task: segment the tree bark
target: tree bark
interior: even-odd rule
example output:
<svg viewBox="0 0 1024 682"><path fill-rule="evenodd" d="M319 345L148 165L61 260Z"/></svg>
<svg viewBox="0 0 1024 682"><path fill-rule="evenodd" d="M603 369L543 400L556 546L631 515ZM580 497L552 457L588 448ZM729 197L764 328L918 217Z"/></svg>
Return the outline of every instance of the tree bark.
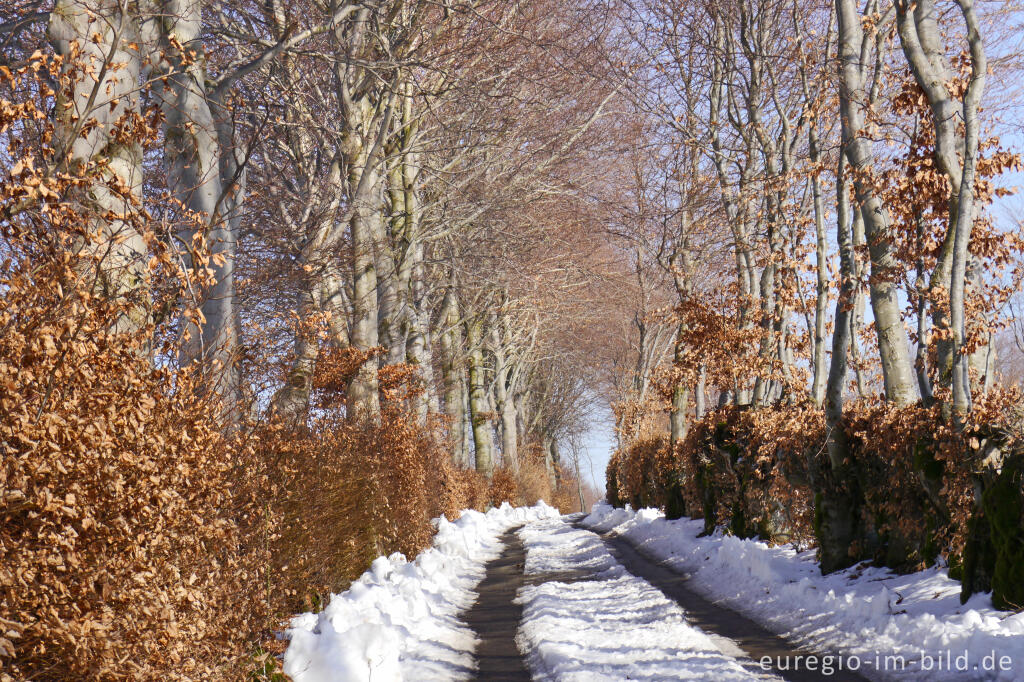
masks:
<svg viewBox="0 0 1024 682"><path fill-rule="evenodd" d="M182 257L188 267L211 269L212 281L207 288L194 294L203 318L201 326L189 318L184 326L186 341L182 344L181 361L183 365L198 363L204 375L206 387L222 401L225 418L237 421L241 388L234 280L238 197L230 196L241 190L234 177L225 178L222 173L238 174L237 164L221 156L234 154L232 140L222 140L219 128L230 131L230 123L218 119L227 115L208 92L205 50L201 37L202 21L202 0L165 0L156 19L165 85L155 89L165 118L165 160L169 193L192 215L183 217L178 237L183 246ZM192 262L197 250L202 261ZM209 262L204 250L209 248Z"/></svg>
<svg viewBox="0 0 1024 682"><path fill-rule="evenodd" d="M381 218L379 208L370 203L371 199L379 190L378 180L372 178L365 184L369 187L368 196L356 198L358 205L350 224L354 280L352 309L351 342L354 349L362 351L370 351L378 346L378 327L377 274L374 253L380 229L379 222ZM374 419L380 413L377 358L372 357L362 364L349 383L347 393L347 405L348 415L351 420ZM352 164L354 178L350 180L350 185L358 185L360 178L357 174L365 173L376 174L375 161L370 159L368 153L361 157L362 164Z"/></svg>
<svg viewBox="0 0 1024 682"><path fill-rule="evenodd" d="M290 423L304 423L309 411L312 385L316 362L319 351L319 344L314 332L306 327L305 323L315 311L316 305L311 286L298 293L298 308L299 323L294 336L294 358L284 385L274 395L271 402L271 412Z"/></svg>
<svg viewBox="0 0 1024 682"><path fill-rule="evenodd" d="M978 136L977 115L986 76L987 63L973 1L957 2L965 21L972 72L962 103L951 93L948 86L952 79L952 70L946 57L943 33L939 26L937 8L934 0L897 0L895 5L900 42L912 74L928 100L935 134L934 158L936 165L949 179L948 225L928 287L949 292L949 306L932 305L933 327L942 330L949 328L952 334L947 338L944 334L936 343L936 372L939 385L953 388L954 409L959 411L970 405L970 359L965 364L959 356L957 334L966 334L966 321L962 330L956 329L958 322L952 319L954 309L963 304L953 301L954 296L962 299L967 276L969 254L957 250L958 239L969 238L975 216L974 183L976 172ZM987 345L983 342L980 357L992 357ZM986 362L982 360L978 369L987 377Z"/></svg>
<svg viewBox="0 0 1024 682"><path fill-rule="evenodd" d="M466 394L462 364L462 345L461 324L457 301L451 286L443 299L440 321L441 332L440 345L443 373L445 411L450 421L450 436L453 448L453 461L460 466L469 466L469 452L465 446L466 416L465 406Z"/></svg>
<svg viewBox="0 0 1024 682"><path fill-rule="evenodd" d="M699 369L695 392L695 419L699 420L703 418L706 412L706 379L707 369L706 365L702 364Z"/></svg>
<svg viewBox="0 0 1024 682"><path fill-rule="evenodd" d="M411 83L407 81L401 85L402 104L398 131L388 149L388 156L393 158L389 174L388 192L391 208L389 239L381 250L382 272L386 273L382 286L381 317L381 340L387 351L387 364L396 364L407 360L409 342L414 314L411 306L413 279L423 255L423 247L420 236L420 209L418 197L419 171L416 167L418 155L412 149L418 129L414 116Z"/></svg>
<svg viewBox="0 0 1024 682"><path fill-rule="evenodd" d="M840 151L837 175L837 236L840 258L840 289L835 311L835 328L832 341L832 355L824 403L826 422L826 444L830 470L814 482L816 490L815 515L819 521L817 532L820 547L822 570L828 572L844 567L850 563L849 551L857 536L857 496L856 478L848 461L849 450L847 437L842 424L844 388L847 370L847 353L851 345L853 299L855 294L855 275L854 248L851 223L846 154ZM808 464L812 472L817 470L813 461Z"/></svg>
<svg viewBox="0 0 1024 682"><path fill-rule="evenodd" d="M475 464L477 471L489 477L493 474L494 463L493 458L493 432L488 414L488 394L486 388L486 369L484 363L482 328L482 320L477 316L466 321L466 343L468 351L469 401L473 441L475 452Z"/></svg>
<svg viewBox="0 0 1024 682"><path fill-rule="evenodd" d="M381 160L380 155L381 145L390 125L392 101L372 103L366 98L353 101L348 97L349 104L346 108L346 134L342 147L348 173L349 198L352 206L352 215L350 223L351 257L353 276L351 343L354 349L367 352L378 347L378 289L377 252L382 244L384 235L380 172ZM349 382L347 410L350 420L376 419L380 410L378 383L378 360L374 357L364 362Z"/></svg>
<svg viewBox="0 0 1024 682"><path fill-rule="evenodd" d="M975 192L974 188L979 148L979 121L978 112L987 74L987 62L973 0L957 0L966 24L971 57L971 76L963 103L964 138L963 175L959 190L950 291L950 321L953 333L953 408L957 415L964 415L971 407L971 387L969 371L969 356L964 347L967 339L965 304L965 292L967 279L968 253L974 217Z"/></svg>
<svg viewBox="0 0 1024 682"><path fill-rule="evenodd" d="M852 265L854 276L853 301L849 319L850 328L849 337L849 344L850 361L853 367L856 391L859 398L867 398L867 385L864 368L864 363L861 356L860 343L865 322L866 310L866 299L863 284L865 277L865 263L856 255L858 249L866 245L863 215L860 210L852 210L852 222L854 255Z"/></svg>
<svg viewBox="0 0 1024 682"><path fill-rule="evenodd" d="M343 289L344 285L336 266L330 263L325 263L304 278L297 300L298 325L294 338L294 358L284 385L274 395L271 401L271 411L290 422L303 422L309 413L312 386L316 363L321 346L319 330L310 328L310 319L314 314L319 313L327 316L328 342L332 347L342 349L350 347L347 324L348 313Z"/></svg>
<svg viewBox="0 0 1024 682"><path fill-rule="evenodd" d="M670 440L674 444L685 438L688 431L687 409L688 409L690 391L688 387L681 384L674 389L670 416Z"/></svg>
<svg viewBox="0 0 1024 682"><path fill-rule="evenodd" d="M811 177L815 230L816 288L813 347L813 375L811 395L815 405L823 406L827 380L826 361L826 325L828 310L828 249L824 218L825 214L821 182L817 168L820 162L819 140L817 130L817 119L809 127L809 152L811 163L816 167Z"/></svg>
<svg viewBox="0 0 1024 682"><path fill-rule="evenodd" d="M335 73L338 100L341 105L342 140L340 146L347 172L347 196L351 215L349 226L353 280L350 331L352 348L368 353L378 347L379 300L377 263L380 250L385 247L384 211L381 176L384 150L391 129L396 92L386 84L382 86L377 73L370 73L360 62L375 53L375 47L381 36L374 32L372 19L373 7L363 6L358 9L352 19L335 25L334 37L337 53ZM378 360L375 356L363 363L348 384L347 416L350 420L377 419L380 411L378 384ZM330 4L336 12L338 2Z"/></svg>
<svg viewBox="0 0 1024 682"><path fill-rule="evenodd" d="M494 398L501 420L501 443L502 461L504 465L515 471L519 469L518 454L518 438L517 415L514 397L517 379L516 368L509 356L510 338L507 331L507 325L502 325L505 337L500 339L497 324L490 329L492 354L495 360Z"/></svg>
<svg viewBox="0 0 1024 682"><path fill-rule="evenodd" d="M409 330L407 346L407 362L418 370L422 383L423 391L416 399L414 408L419 424L425 424L430 413L439 411L435 392L434 369L431 357L430 315L427 306L422 261L422 246L421 244L411 291Z"/></svg>
<svg viewBox="0 0 1024 682"><path fill-rule="evenodd" d="M874 318L887 400L897 405L907 405L916 399L916 381L909 353L908 339L893 277L898 267L891 239L889 214L869 182L874 166L874 156L869 141L861 135L864 125L864 109L868 101L861 61L862 24L855 0L835 0L839 24L839 46L841 66L840 106L842 121L842 136L846 155L853 171L856 198L863 217L871 264L869 292Z"/></svg>
<svg viewBox="0 0 1024 682"><path fill-rule="evenodd" d="M837 237L840 259L840 289L835 308L831 359L824 403L828 438L827 444L829 459L833 470L838 470L845 459L847 447L845 434L840 426L843 412L844 390L847 372L847 354L851 344L852 316L855 292L855 257L850 214L849 187L847 175L847 160L842 151L839 157L836 188L837 198Z"/></svg>
<svg viewBox="0 0 1024 682"><path fill-rule="evenodd" d="M110 330L116 333L144 330L152 318L146 244L134 221L142 203L142 146L129 130L119 130L119 126L131 125L129 116L141 114L139 87L141 63L137 45L140 40L136 19L114 0L58 0L49 18L48 37L55 53L64 57L60 70L66 81L56 95L54 138L58 163L74 174L89 174L94 177L76 200L81 202L89 233L99 236L97 241L81 240L74 248L83 258L83 267L98 268L96 287L100 295L122 307Z"/></svg>

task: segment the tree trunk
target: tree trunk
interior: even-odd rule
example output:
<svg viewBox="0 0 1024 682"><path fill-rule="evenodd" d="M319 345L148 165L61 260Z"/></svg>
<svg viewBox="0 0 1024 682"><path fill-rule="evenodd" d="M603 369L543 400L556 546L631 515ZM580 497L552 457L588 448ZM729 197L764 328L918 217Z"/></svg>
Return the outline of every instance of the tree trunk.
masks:
<svg viewBox="0 0 1024 682"><path fill-rule="evenodd" d="M556 491L561 481L561 473L560 468L561 460L560 451L557 438L550 439L550 457L552 476L552 486L553 492Z"/></svg>
<svg viewBox="0 0 1024 682"><path fill-rule="evenodd" d="M951 75L943 49L933 0L922 0L911 7L901 0L895 3L900 43L911 71L929 102L935 131L935 143L934 158L937 166L947 177L951 185L947 230L940 248L939 257L930 278L928 289L950 292L958 197L963 174L956 156L960 138L957 128L958 109L946 87ZM953 342L944 334L940 334L936 342L936 380L940 386L951 387L953 367ZM948 306L934 304L931 308L932 324L937 330L947 330L950 325Z"/></svg>
<svg viewBox="0 0 1024 682"><path fill-rule="evenodd" d="M165 159L169 192L195 217L184 219L178 235L185 247L183 258L189 266L212 270L212 284L194 295L205 320L200 328L190 319L184 326L186 338L181 354L182 364L200 363L207 387L222 401L225 415L229 420L237 419L240 385L234 279L237 220L230 220L239 200L227 196L236 189L221 173L235 165L222 158L223 153L234 154L232 149L222 150L217 117L226 115L208 95L205 50L201 40L202 0L164 0L159 21L160 47L167 64L167 79L164 88L155 88L165 119ZM192 263L192 255L198 246L202 262ZM202 249L204 242L209 251L209 263Z"/></svg>
<svg viewBox="0 0 1024 682"><path fill-rule="evenodd" d="M978 112L987 74L987 61L980 35L979 23L974 10L973 0L958 0L967 27L971 58L971 76L963 104L963 116L965 133L962 180L959 191L950 294L950 319L953 335L954 370L953 375L953 407L956 414L964 415L971 408L971 387L969 371L969 356L964 347L967 340L967 328L965 310L965 292L967 279L968 253L974 217L975 192L974 187L979 149L979 121Z"/></svg>
<svg viewBox="0 0 1024 682"><path fill-rule="evenodd" d="M861 284L864 279L865 264L856 256L857 250L866 244L865 238L863 214L858 210L852 210L852 221L854 256L852 256L852 264L855 285L852 293L853 301L849 319L850 328L849 337L849 343L850 361L853 366L856 390L859 398L867 398L867 387L864 368L860 350L860 341L865 322L866 310L865 293Z"/></svg>
<svg viewBox="0 0 1024 682"><path fill-rule="evenodd" d="M347 324L347 307L345 301L343 281L335 265L326 262L303 279L303 286L298 295L297 311L300 320L295 335L294 359L283 387L276 392L271 401L271 410L287 421L295 422L304 421L309 412L313 376L320 349L319 330L309 328L309 321L312 315L318 312L327 316L328 342L333 347L342 349L350 347Z"/></svg>
<svg viewBox="0 0 1024 682"><path fill-rule="evenodd" d="M823 406L827 380L826 359L826 325L828 310L828 249L825 225L825 211L819 174L816 170L811 177L816 244L815 256L816 262L816 288L813 349L813 376L811 394L814 405ZM813 121L809 132L810 160L816 168L820 160L817 121Z"/></svg>
<svg viewBox="0 0 1024 682"><path fill-rule="evenodd" d="M685 385L684 380L680 380L674 387L670 411L670 442L673 448L677 442L685 438L688 429L687 414L689 399L689 388ZM680 367L684 361L684 355L685 349L684 342L685 326L680 324L677 333L673 362L676 367Z"/></svg>
<svg viewBox="0 0 1024 682"><path fill-rule="evenodd" d="M476 469L488 477L492 475L494 466L493 457L493 432L488 414L488 398L486 386L482 331L482 321L477 317L466 321L466 342L468 353L469 399Z"/></svg>
<svg viewBox="0 0 1024 682"><path fill-rule="evenodd" d="M312 287L308 286L299 293L298 309L299 323L294 336L294 358L284 386L275 393L271 402L271 412L288 422L293 423L305 422L310 406L310 398L314 371L319 351L319 344L314 330L307 329L305 323L316 309Z"/></svg>
<svg viewBox="0 0 1024 682"><path fill-rule="evenodd" d="M502 445L503 463L514 471L519 471L518 436L517 411L514 400L510 397L501 404Z"/></svg>
<svg viewBox="0 0 1024 682"><path fill-rule="evenodd" d="M545 435L542 439L542 452L544 459L545 467L551 492L553 497L559 482L558 466L560 457L558 448L557 439L549 435Z"/></svg>
<svg viewBox="0 0 1024 682"><path fill-rule="evenodd" d="M503 464L513 470L518 470L518 429L516 421L516 410L514 398L516 375L515 368L508 356L508 337L499 340L497 325L493 325L490 333L492 353L495 359L494 398L501 420L501 443Z"/></svg>
<svg viewBox="0 0 1024 682"><path fill-rule="evenodd" d="M450 433L453 449L453 461L460 466L469 466L469 453L465 446L466 404L464 377L462 369L461 354L463 346L458 306L454 293L450 287L443 300L440 324L442 331L440 339L443 374L445 411L450 421Z"/></svg>
<svg viewBox="0 0 1024 682"><path fill-rule="evenodd" d="M375 230L371 223L379 218L360 208L351 223L352 247L352 265L355 276L354 283L352 309L353 320L351 337L352 347L363 352L378 347L377 328L377 281L373 249ZM374 356L362 364L349 383L347 393L348 401L347 406L349 419L355 420L375 418L379 413L378 362Z"/></svg>
<svg viewBox="0 0 1024 682"><path fill-rule="evenodd" d="M378 335L379 343L383 348L383 364L392 365L405 362L407 353L407 333L405 304L404 300L406 292L402 290L398 277L396 263L386 244L379 244L376 252L378 279Z"/></svg>
<svg viewBox="0 0 1024 682"><path fill-rule="evenodd" d="M674 390L670 416L670 438L673 445L685 438L688 430L687 412L689 400L689 388L681 384L676 386Z"/></svg>
<svg viewBox="0 0 1024 682"><path fill-rule="evenodd" d="M684 211L680 227L681 237L681 246L672 255L669 263L672 273L678 301L680 305L686 305L692 291L692 278L693 264L689 246L689 238L688 234L690 226L689 214ZM670 416L670 441L673 447L677 442L685 437L688 428L687 415L689 400L689 389L685 383L689 378L680 380L674 388ZM677 327L673 361L675 368L682 368L685 362L687 326L681 322Z"/></svg>
<svg viewBox="0 0 1024 682"><path fill-rule="evenodd" d="M992 330L987 332L983 331L985 341L980 344L974 352L969 354L968 362L969 370L977 376L978 382L974 389L986 396L994 384L995 378L997 356ZM967 277L968 285L976 291L981 291L983 284L980 273L977 266L976 259L968 252L968 268ZM982 318L981 323L985 323L988 321Z"/></svg>
<svg viewBox="0 0 1024 682"><path fill-rule="evenodd" d="M847 454L846 436L841 427L847 366L847 354L851 344L851 324L855 292L855 256L851 225L847 161L842 151L839 158L837 176L837 237L840 259L840 289L835 308L831 361L824 403L828 437L827 448L832 469L837 470L842 466Z"/></svg>
<svg viewBox="0 0 1024 682"><path fill-rule="evenodd" d="M890 280L892 272L898 267L890 234L890 222L888 213L868 179L873 169L874 159L870 141L862 136L867 95L861 61L862 24L855 0L836 0L839 29L841 68L840 104L842 122L842 136L847 158L854 173L854 186L858 204L864 220L869 253L871 258L870 297L874 317L887 400L897 405L907 405L916 399L916 384L896 286Z"/></svg>
<svg viewBox="0 0 1024 682"><path fill-rule="evenodd" d="M431 359L429 328L429 312L426 307L422 267L418 266L411 293L412 297L409 314L410 321L407 348L407 362L418 370L422 383L422 393L417 396L414 408L419 424L425 424L429 413L437 411L433 365Z"/></svg>
<svg viewBox="0 0 1024 682"><path fill-rule="evenodd" d="M472 421L472 413L470 399L470 388L467 375L460 378L462 406L462 423L461 427L462 441L462 451L466 457L463 466L468 469L472 469L476 467L476 462L474 449Z"/></svg>
<svg viewBox="0 0 1024 682"><path fill-rule="evenodd" d="M917 351L915 361L915 366L920 394L925 405L932 405L934 397L929 371L928 352L931 345L931 338L928 315L928 298L926 289L924 253L925 225L923 216L918 216L916 223L916 245L918 254L915 266L917 273L915 284L915 288L917 315Z"/></svg>
<svg viewBox="0 0 1024 682"><path fill-rule="evenodd" d="M972 0L957 1L967 29L967 41L971 57L972 73L962 104L950 91L948 85L952 79L952 70L946 57L945 35L939 27L939 13L933 0L919 0L913 3L900 0L895 5L900 43L912 74L928 100L935 134L934 163L949 179L948 224L938 260L929 283L930 288L949 292L949 306L932 305L933 326L940 330L950 329L951 335L941 335L936 343L936 377L939 384L953 389L953 408L959 412L970 406L970 365L976 365L984 384L988 375L985 358L993 356L988 348L982 348L978 358L965 360L960 352L966 332L966 320L953 320L954 311L962 306L970 255L966 252L975 215L974 182L976 172L978 137L977 115L986 76L987 63ZM957 242L966 238L967 243Z"/></svg>
<svg viewBox="0 0 1024 682"><path fill-rule="evenodd" d="M367 352L378 348L378 252L385 247L384 212L381 176L384 150L391 129L397 92L379 82L377 73L370 77L359 62L365 51L372 53L380 36L372 31L372 6L362 6L352 20L334 24L335 70L337 100L341 103L342 135L340 147L347 171L347 197L351 215L349 226L353 278L350 327L352 348ZM347 415L350 420L375 419L379 416L378 359L374 357L363 363L348 385ZM337 9L337 3L332 2L331 7Z"/></svg>
<svg viewBox="0 0 1024 682"><path fill-rule="evenodd" d="M378 347L378 282L375 253L379 246L383 229L380 196L379 159L371 146L367 132L370 122L375 119L370 103L363 100L354 105L350 113L352 120L348 121L349 136L343 147L349 172L350 198L354 211L350 224L351 258L354 279L352 307L351 344L354 349L365 352ZM378 363L377 358L371 358L362 364L349 383L347 409L350 420L373 419L379 414Z"/></svg>
<svg viewBox="0 0 1024 682"><path fill-rule="evenodd" d="M381 288L381 343L387 350L387 364L396 364L407 360L407 348L414 314L411 308L413 278L424 252L419 233L420 213L417 193L419 177L416 154L412 150L417 128L413 114L412 84L407 81L400 86L402 99L400 127L388 149L388 156L394 158L389 173L388 194L391 206L389 238L380 251L381 271L384 276Z"/></svg>
<svg viewBox="0 0 1024 682"><path fill-rule="evenodd" d="M832 356L824 403L827 430L826 443L830 470L815 478L815 516L818 521L816 531L819 543L822 571L827 573L851 564L850 549L857 538L858 526L857 522L859 491L848 458L849 450L847 437L842 425L844 388L847 370L847 352L851 345L853 299L855 294L855 261L845 154L841 150L837 175L837 236L840 258L840 289L835 311L835 328L832 341ZM817 471L813 461L808 463L811 471Z"/></svg>
<svg viewBox="0 0 1024 682"><path fill-rule="evenodd" d="M150 282L146 265L148 249L135 224L142 192L142 146L128 131L115 130L118 119L142 112L139 99L140 57L136 45L140 40L135 18L122 11L120 3L110 0L59 0L50 15L47 35L56 53L64 57L60 71L71 81L56 94L54 142L58 152L57 161L74 174L96 174L78 199L89 224L88 232L99 236L99 241L78 243L75 248L83 257L83 267L99 269L96 286L100 295L123 306L110 330L114 332L134 332L144 329L151 320Z"/></svg>

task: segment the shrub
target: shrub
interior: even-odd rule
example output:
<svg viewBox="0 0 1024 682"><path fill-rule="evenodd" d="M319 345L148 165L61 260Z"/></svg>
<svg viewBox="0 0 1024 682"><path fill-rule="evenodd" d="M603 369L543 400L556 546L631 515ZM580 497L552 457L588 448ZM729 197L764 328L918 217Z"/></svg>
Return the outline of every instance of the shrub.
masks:
<svg viewBox="0 0 1024 682"><path fill-rule="evenodd" d="M518 505L522 504L518 480L514 472L506 468L499 468L494 471L490 482L489 491L489 497L490 503L494 506L500 506L502 503L507 502L513 505Z"/></svg>
<svg viewBox="0 0 1024 682"><path fill-rule="evenodd" d="M740 537L759 536L768 541L785 542L807 542L811 534L811 496L807 481L807 463L815 448L813 439L798 435L806 415L771 411L756 412L730 407L719 410L692 424L686 436L670 451L667 438L659 435L636 441L614 455L609 466L608 480L615 482L617 499L635 507L652 506L664 508L670 517L677 518L687 513L705 518L705 532L711 532L721 524Z"/></svg>
<svg viewBox="0 0 1024 682"><path fill-rule="evenodd" d="M841 425L848 439L848 470L854 481L834 481L827 461L824 415L807 405L777 406L771 409L722 408L697 421L671 452L661 435L638 440L613 454L607 472L609 502L662 507L673 518L685 513L704 517L706 533L720 526L741 537L757 536L770 542L794 542L804 547L828 531L820 525L821 501L840 486L861 491L855 503L857 533L847 564L866 559L902 571L918 570L942 556L950 563L952 576L963 579L965 600L972 592L992 590L996 605L1019 609L1024 601L1019 585L1024 584L1024 476L1024 450L1021 446L1020 396L1014 390L1002 390L977 400L971 422L958 430L943 417L938 407L911 406L900 408L873 400L848 405Z"/></svg>
<svg viewBox="0 0 1024 682"><path fill-rule="evenodd" d="M402 410L385 409L379 421L353 425L334 417L317 421L304 433L277 425L266 427L257 434L261 458L271 463L267 506L277 528L271 549L273 611L282 617L301 609L315 608L329 593L345 589L379 555L401 552L411 558L431 544L433 533L431 519L444 514L453 521L461 508L476 506L487 490L476 478L454 468L444 444L431 430L416 425Z"/></svg>
<svg viewBox="0 0 1024 682"><path fill-rule="evenodd" d="M319 357L312 376L314 415L302 424L278 421L261 427L251 436L267 469L266 512L271 522L271 577L267 585L271 611L280 619L299 610L317 609L330 593L345 590L377 556L400 552L411 559L431 544L433 535L432 519L443 515L453 521L464 508L486 509L494 494L512 494L505 472L491 482L475 471L455 467L440 422L419 423L407 407L419 389L419 376L407 365L389 366L381 372L381 412L378 418L354 424L345 418L345 386L363 362L372 361L377 353L325 348Z"/></svg>
<svg viewBox="0 0 1024 682"><path fill-rule="evenodd" d="M25 231L7 233L7 246L32 256L9 262L1 282L5 307L0 313L0 588L0 679L229 679L239 673L254 635L267 626L265 601L261 599L266 553L256 540L263 513L255 493L260 467L241 439L223 437L218 426L219 406L200 398L189 375L154 368L141 348L144 340L110 330L121 309L92 295L80 264L60 256L59 235L28 231L41 225L29 222Z"/></svg>
<svg viewBox="0 0 1024 682"><path fill-rule="evenodd" d="M412 556L432 541L431 517L486 505L489 487L474 473L455 472L434 425L418 425L402 410L418 391L415 373L403 365L381 373L383 413L379 422L352 426L343 419L345 374L374 354L327 353L317 368L317 419L301 426L236 424L230 431L221 420L225 413L202 378L174 368L181 324L166 311L177 310L184 288L201 288L208 256L197 243L197 272L185 272L156 230L165 228L142 202L100 163L84 163L69 172L50 173L47 113L54 94L38 77L58 78L56 63L34 55L31 68L0 71L0 131L17 163L2 167L0 254L0 495L0 680L245 680L258 666L265 677L274 660L260 648L279 619L359 574L378 553L402 551ZM113 134L153 144L157 122L133 118L117 122ZM89 198L99 188L125 200L123 216L96 211ZM139 238L138 251L122 248L125 235ZM184 310L185 318L198 320L197 310Z"/></svg>
<svg viewBox="0 0 1024 682"><path fill-rule="evenodd" d="M528 443L521 447L518 468L515 474L519 491L519 500L522 505L532 505L541 500L552 500L552 488L546 462L546 454L540 444L534 443Z"/></svg>

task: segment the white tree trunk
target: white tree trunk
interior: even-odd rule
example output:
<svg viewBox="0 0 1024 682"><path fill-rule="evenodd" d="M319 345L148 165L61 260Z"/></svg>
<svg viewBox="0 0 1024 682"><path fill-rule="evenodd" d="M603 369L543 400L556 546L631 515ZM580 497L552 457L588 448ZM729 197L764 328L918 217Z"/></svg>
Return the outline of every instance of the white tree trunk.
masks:
<svg viewBox="0 0 1024 682"><path fill-rule="evenodd" d="M486 389L486 368L484 364L482 329L482 322L478 317L466 321L466 341L468 353L469 400L476 469L488 477L492 475L494 466L493 455L493 432L488 414L488 393Z"/></svg>
<svg viewBox="0 0 1024 682"><path fill-rule="evenodd" d="M134 332L144 328L151 320L150 284L146 265L147 245L136 227L136 217L141 206L142 172L142 148L137 138L132 138L130 116L140 114L140 57L137 45L140 40L136 20L115 0L58 0L50 16L47 35L56 53L64 57L60 70L66 81L56 98L54 141L58 151L57 161L73 174L89 173L95 177L77 199L89 223L89 233L99 236L96 241L83 241L75 246L84 257L83 267L99 269L96 285L99 294L123 307L112 327L113 332Z"/></svg>
<svg viewBox="0 0 1024 682"><path fill-rule="evenodd" d="M855 0L836 0L839 29L841 72L840 102L843 140L854 178L857 199L864 221L869 253L871 257L870 295L874 318L887 400L899 405L909 404L917 398L916 382L910 357L908 336L904 324L896 286L889 280L891 272L898 267L890 234L890 222L888 212L866 178L875 163L870 141L861 135L864 126L867 97L861 54L863 28Z"/></svg>
<svg viewBox="0 0 1024 682"><path fill-rule="evenodd" d="M959 190L950 293L950 319L953 335L953 410L960 416L971 408L971 379L969 373L969 356L964 348L967 338L965 304L969 247L974 217L975 192L974 187L979 150L979 108L987 74L987 61L980 34L979 22L974 9L973 0L957 0L966 23L970 48L972 72L963 103L963 116L965 133L963 157L963 175Z"/></svg>
<svg viewBox="0 0 1024 682"><path fill-rule="evenodd" d="M440 342L443 374L445 411L450 421L450 436L453 448L453 461L460 466L467 466L469 461L468 448L466 444L466 393L461 359L462 347L461 325L457 301L451 287L443 300L440 326L442 330Z"/></svg>
<svg viewBox="0 0 1024 682"><path fill-rule="evenodd" d="M163 60L161 71L166 75L166 86L154 88L165 116L165 158L168 188L171 194L192 216L183 218L179 236L182 243L182 256L188 266L211 269L213 283L195 294L203 319L199 327L190 319L183 328L186 338L181 351L182 364L200 363L209 389L222 400L226 417L237 418L240 384L234 282L238 196L236 186L227 193L222 171L235 165L221 154L235 154L233 149L222 150L217 117L226 115L208 95L205 51L201 38L202 0L165 0L156 19ZM206 260L207 253L199 246L208 244L210 259ZM203 259L198 262L191 260L194 254Z"/></svg>

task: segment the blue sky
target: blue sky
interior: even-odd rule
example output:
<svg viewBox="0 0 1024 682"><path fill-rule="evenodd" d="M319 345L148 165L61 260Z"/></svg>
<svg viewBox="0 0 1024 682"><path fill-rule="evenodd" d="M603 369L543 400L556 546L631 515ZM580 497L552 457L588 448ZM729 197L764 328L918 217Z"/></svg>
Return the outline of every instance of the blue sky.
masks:
<svg viewBox="0 0 1024 682"><path fill-rule="evenodd" d="M583 478L591 483L600 491L605 491L605 471L610 457L615 447L615 441L613 427L613 417L607 406L603 404L599 404L594 407L590 428L584 437L580 463L580 468Z"/></svg>

